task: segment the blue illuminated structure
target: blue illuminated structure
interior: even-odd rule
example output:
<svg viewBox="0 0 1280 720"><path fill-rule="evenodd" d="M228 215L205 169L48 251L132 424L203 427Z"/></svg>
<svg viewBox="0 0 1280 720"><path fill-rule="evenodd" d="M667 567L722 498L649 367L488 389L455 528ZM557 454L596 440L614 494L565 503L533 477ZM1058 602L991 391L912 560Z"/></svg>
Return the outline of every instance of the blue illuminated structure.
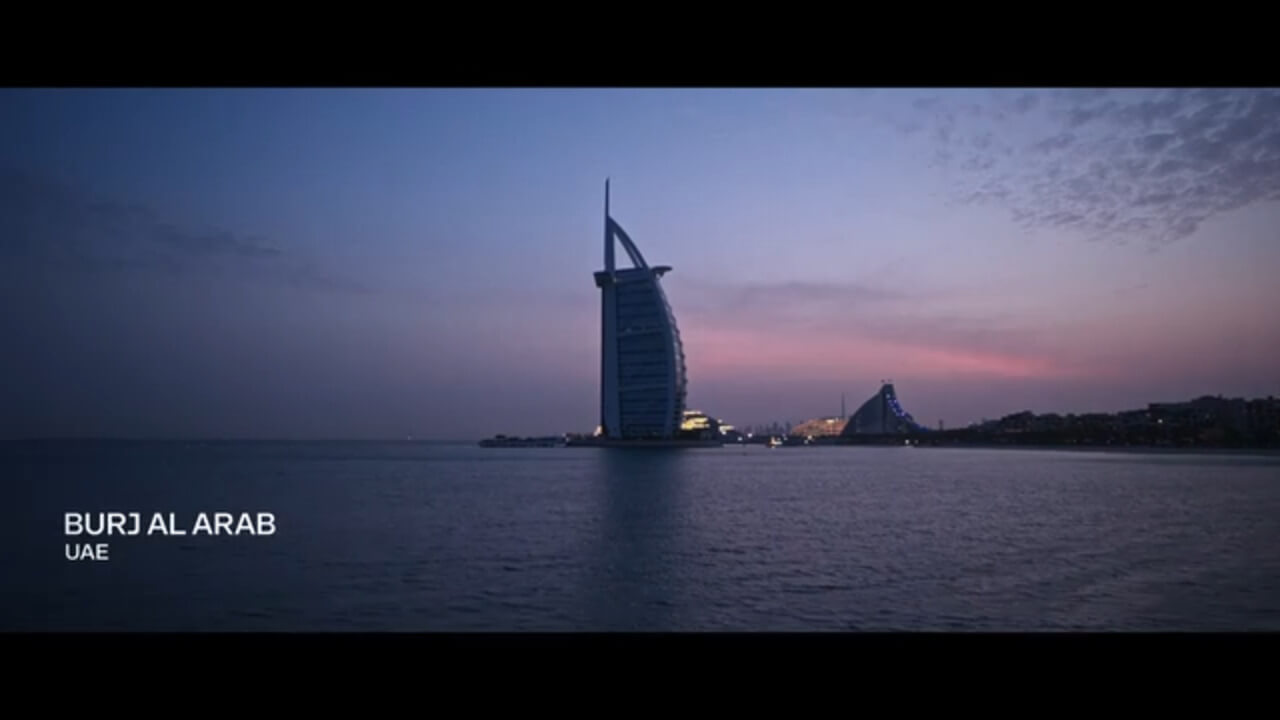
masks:
<svg viewBox="0 0 1280 720"><path fill-rule="evenodd" d="M914 432L924 432L929 429L917 423L913 417L903 409L897 398L892 382L884 382L879 391L862 405L847 422L841 434L843 436L862 434L881 435Z"/></svg>

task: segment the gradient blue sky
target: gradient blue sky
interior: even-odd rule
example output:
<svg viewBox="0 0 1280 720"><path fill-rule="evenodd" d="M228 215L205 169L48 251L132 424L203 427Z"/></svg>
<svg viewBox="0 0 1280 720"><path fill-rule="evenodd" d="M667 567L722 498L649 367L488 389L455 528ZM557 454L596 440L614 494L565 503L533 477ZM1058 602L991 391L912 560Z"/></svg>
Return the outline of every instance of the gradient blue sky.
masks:
<svg viewBox="0 0 1280 720"><path fill-rule="evenodd" d="M499 432L533 434L592 430L598 415L598 296L590 274L601 265L603 179L613 178L613 214L653 263L675 266L664 281L687 345L691 404L739 425L835 414L843 391L853 407L891 377L905 406L924 422L957 425L1019 411L1112 411L1205 394L1280 395L1280 92L1269 90L698 90L156 89L152 90L0 90L0 274L4 436L428 437L470 439Z"/></svg>

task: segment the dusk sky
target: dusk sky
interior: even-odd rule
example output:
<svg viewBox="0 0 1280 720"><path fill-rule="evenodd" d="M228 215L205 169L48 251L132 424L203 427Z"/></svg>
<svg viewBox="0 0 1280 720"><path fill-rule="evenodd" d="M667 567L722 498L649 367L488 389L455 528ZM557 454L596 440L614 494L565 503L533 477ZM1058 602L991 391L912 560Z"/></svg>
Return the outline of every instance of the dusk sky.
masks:
<svg viewBox="0 0 1280 720"><path fill-rule="evenodd" d="M600 306L591 273L602 266L604 179L612 177L612 213L652 264L674 266L663 282L686 344L690 405L738 426L835 415L846 392L850 412L891 377L904 407L925 425L956 426L1017 412L1110 412L1207 394L1252 397L1280 394L1280 90L758 89L0 90L0 318L0 436L478 439L486 435L590 432L598 423Z"/></svg>

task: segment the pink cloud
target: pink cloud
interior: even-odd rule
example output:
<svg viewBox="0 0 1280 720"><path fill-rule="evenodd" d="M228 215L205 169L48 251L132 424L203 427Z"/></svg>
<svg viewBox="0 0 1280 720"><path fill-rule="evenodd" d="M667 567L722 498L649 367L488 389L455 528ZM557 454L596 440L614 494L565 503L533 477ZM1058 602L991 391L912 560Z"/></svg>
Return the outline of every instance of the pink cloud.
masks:
<svg viewBox="0 0 1280 720"><path fill-rule="evenodd" d="M689 329L687 348L691 375L735 375L757 377L779 372L829 376L859 375L877 377L893 375L923 377L1061 378L1075 374L1072 368L1049 358L942 344L889 341L860 334L827 334L766 327L758 329L699 327Z"/></svg>

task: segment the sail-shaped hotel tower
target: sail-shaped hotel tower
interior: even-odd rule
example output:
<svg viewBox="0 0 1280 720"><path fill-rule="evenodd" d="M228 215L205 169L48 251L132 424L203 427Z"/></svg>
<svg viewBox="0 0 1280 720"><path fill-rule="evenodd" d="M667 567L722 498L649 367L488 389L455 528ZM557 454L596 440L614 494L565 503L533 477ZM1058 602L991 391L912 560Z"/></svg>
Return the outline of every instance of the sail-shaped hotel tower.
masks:
<svg viewBox="0 0 1280 720"><path fill-rule="evenodd" d="M613 440L672 440L680 433L687 393L685 358L677 324L660 282L661 276L672 269L668 266L649 266L632 240L609 215L609 183L606 179L605 193L604 270L594 273L596 286L602 290L601 394L600 435ZM621 244L633 267L619 268L615 266L615 243Z"/></svg>

